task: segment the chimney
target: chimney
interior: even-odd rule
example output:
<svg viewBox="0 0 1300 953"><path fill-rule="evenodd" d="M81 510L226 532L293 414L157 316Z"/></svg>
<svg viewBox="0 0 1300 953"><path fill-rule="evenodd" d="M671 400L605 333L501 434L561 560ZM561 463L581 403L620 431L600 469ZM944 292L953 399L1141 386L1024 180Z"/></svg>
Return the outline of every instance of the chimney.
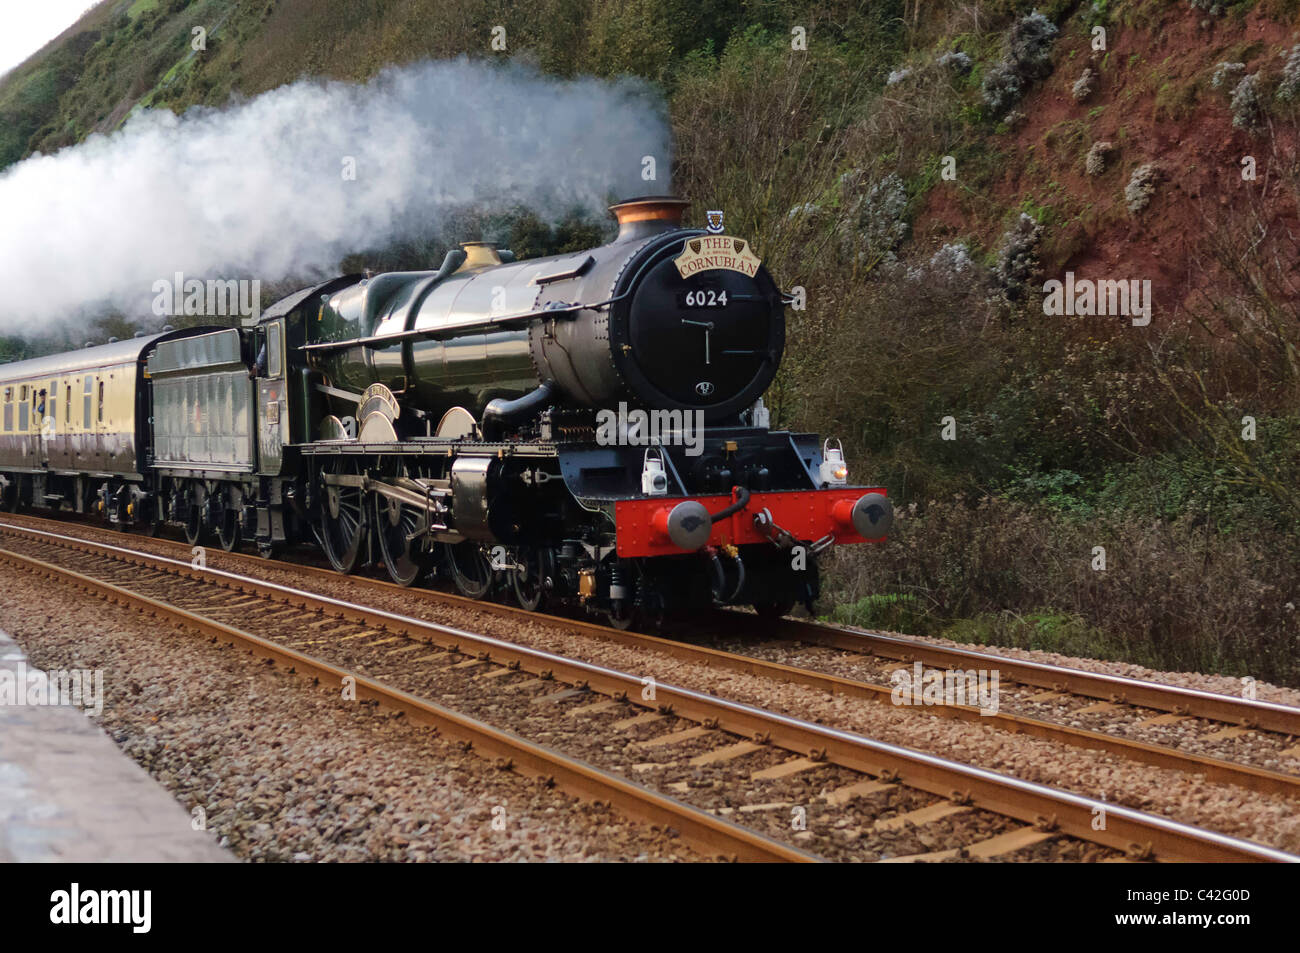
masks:
<svg viewBox="0 0 1300 953"><path fill-rule="evenodd" d="M466 258L456 271L460 272L502 264L503 258L498 252L496 243L482 241L460 242L460 246L466 254Z"/></svg>
<svg viewBox="0 0 1300 953"><path fill-rule="evenodd" d="M656 233L681 227L681 222L685 209L690 203L685 200L669 196L650 196L628 200L609 207L618 221L619 229L615 243L644 238Z"/></svg>

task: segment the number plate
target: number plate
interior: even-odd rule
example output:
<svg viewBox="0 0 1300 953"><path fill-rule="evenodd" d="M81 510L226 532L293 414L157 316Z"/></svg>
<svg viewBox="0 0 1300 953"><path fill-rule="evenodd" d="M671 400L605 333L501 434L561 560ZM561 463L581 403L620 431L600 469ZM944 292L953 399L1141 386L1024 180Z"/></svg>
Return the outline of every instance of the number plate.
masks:
<svg viewBox="0 0 1300 953"><path fill-rule="evenodd" d="M729 296L725 290L703 289L678 292L677 303L679 308L707 309L726 308Z"/></svg>

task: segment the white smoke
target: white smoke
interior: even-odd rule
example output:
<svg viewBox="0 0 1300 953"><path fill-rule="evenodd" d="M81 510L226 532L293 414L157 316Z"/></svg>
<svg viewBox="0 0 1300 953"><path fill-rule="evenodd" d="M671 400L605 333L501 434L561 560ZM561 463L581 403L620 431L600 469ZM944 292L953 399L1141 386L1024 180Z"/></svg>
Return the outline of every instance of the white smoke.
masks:
<svg viewBox="0 0 1300 953"><path fill-rule="evenodd" d="M195 108L178 117L166 110L143 112L113 134L92 136L80 145L18 163L0 176L0 323L4 330L38 332L61 319L111 304L129 317L149 320L153 283L182 271L187 277L254 278L267 282L334 271L341 256L397 239L434 233L441 218L468 205L500 210L520 203L551 219L578 208L598 215L610 197L665 191L671 138L661 101L641 82L549 78L520 63L500 66L460 59L389 69L365 85L302 80L224 109ZM642 180L643 156L653 156L660 182ZM355 162L355 180L344 178L348 161Z"/></svg>

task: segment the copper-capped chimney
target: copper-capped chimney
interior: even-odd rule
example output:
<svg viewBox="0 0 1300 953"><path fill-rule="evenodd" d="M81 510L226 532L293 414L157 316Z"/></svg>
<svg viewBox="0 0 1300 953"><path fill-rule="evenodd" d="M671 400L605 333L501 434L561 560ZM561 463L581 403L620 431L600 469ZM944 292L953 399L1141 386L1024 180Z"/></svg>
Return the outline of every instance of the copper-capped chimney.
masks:
<svg viewBox="0 0 1300 953"><path fill-rule="evenodd" d="M615 243L643 238L656 233L680 227L684 211L690 202L671 196L648 196L629 200L610 206L610 210L618 221L619 229Z"/></svg>
<svg viewBox="0 0 1300 953"><path fill-rule="evenodd" d="M464 262L458 267L457 272L498 265L503 262L503 258L499 253L495 243L480 241L467 241L459 244L466 255Z"/></svg>

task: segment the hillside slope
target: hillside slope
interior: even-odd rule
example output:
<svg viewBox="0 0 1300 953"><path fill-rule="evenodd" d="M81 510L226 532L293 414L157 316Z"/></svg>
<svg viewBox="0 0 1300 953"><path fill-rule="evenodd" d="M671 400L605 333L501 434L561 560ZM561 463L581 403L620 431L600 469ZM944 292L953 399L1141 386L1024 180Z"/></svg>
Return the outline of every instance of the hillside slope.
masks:
<svg viewBox="0 0 1300 953"><path fill-rule="evenodd" d="M641 75L663 89L676 137L673 188L693 201L692 218L721 207L730 231L751 237L782 284L806 289L808 310L791 312L789 354L769 401L779 422L842 437L859 479L886 482L903 507L897 539L886 549L840 559L827 581L840 616L861 623L1300 682L1300 319L1297 121L1300 104L1300 0L1135 0L799 2L792 0L543 0L502 4L470 0L108 0L0 84L0 166L118 129L135 109L222 105L310 75L362 82L387 66L429 57L524 57L555 74ZM1070 272L1082 280L1151 282L1150 324L1122 315L1045 314L1043 281ZM508 229L517 251L534 254L595 240L602 222L549 223L523 217ZM393 249L356 249L351 265L424 266L450 237L429 240ZM190 48L194 28L206 30L207 50ZM490 48L496 26L505 27L506 50Z"/></svg>

